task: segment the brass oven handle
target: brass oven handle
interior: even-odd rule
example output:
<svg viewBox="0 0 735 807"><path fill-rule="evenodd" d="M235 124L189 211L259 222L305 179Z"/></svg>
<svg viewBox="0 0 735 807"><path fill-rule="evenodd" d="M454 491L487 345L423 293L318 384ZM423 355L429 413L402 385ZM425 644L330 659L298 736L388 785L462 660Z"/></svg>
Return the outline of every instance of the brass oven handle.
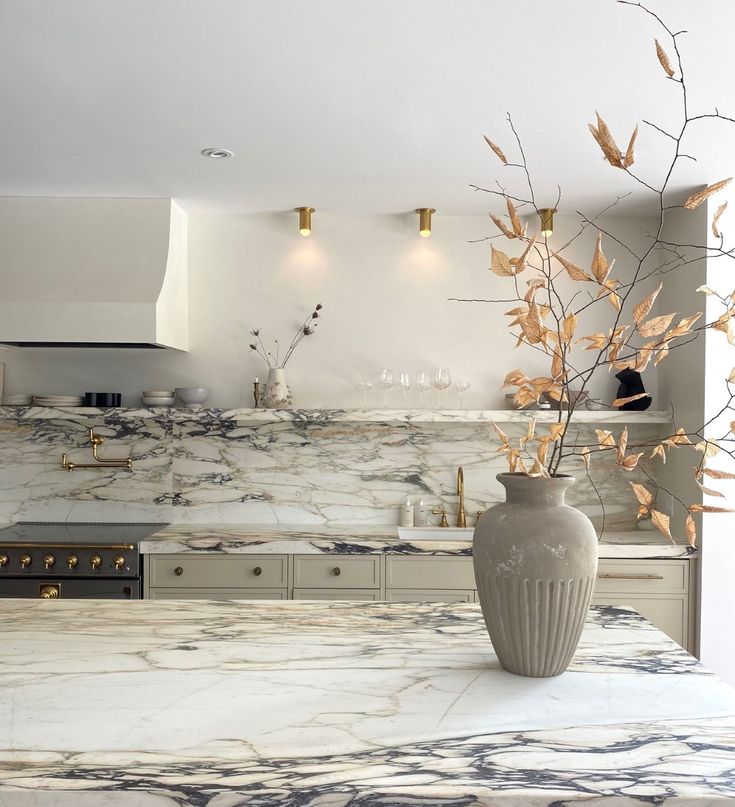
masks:
<svg viewBox="0 0 735 807"><path fill-rule="evenodd" d="M339 576L341 574L341 570L340 567L334 567L332 570L332 574L335 576Z"/></svg>
<svg viewBox="0 0 735 807"><path fill-rule="evenodd" d="M663 580L664 578L662 575L647 573L636 574L632 573L599 573L597 578L604 579L637 580Z"/></svg>
<svg viewBox="0 0 735 807"><path fill-rule="evenodd" d="M260 566L256 566L253 570L253 575L258 576L262 575L262 569Z"/></svg>
<svg viewBox="0 0 735 807"><path fill-rule="evenodd" d="M181 576L183 573L183 567L179 566L176 566L174 570L174 574L177 576Z"/></svg>

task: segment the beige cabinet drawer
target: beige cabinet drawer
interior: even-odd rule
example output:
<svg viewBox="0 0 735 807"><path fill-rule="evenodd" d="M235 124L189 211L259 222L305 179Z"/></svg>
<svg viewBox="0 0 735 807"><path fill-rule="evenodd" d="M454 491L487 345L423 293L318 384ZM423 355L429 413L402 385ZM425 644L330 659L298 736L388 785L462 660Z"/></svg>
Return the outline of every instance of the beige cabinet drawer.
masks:
<svg viewBox="0 0 735 807"><path fill-rule="evenodd" d="M650 593L685 593L688 588L688 560L652 560L648 561L632 560L619 560L601 559L599 565L595 593L600 594L608 592L625 592L645 594Z"/></svg>
<svg viewBox="0 0 735 807"><path fill-rule="evenodd" d="M149 578L148 584L152 587L200 588L271 588L288 587L288 555L218 554L195 555L189 553L177 555L150 555Z"/></svg>
<svg viewBox="0 0 735 807"><path fill-rule="evenodd" d="M439 603L444 602L474 602L474 590L458 590L454 589L450 590L430 589L389 589L387 593L387 600L395 602L435 602Z"/></svg>
<svg viewBox="0 0 735 807"><path fill-rule="evenodd" d="M592 604L605 605L618 605L632 607L646 619L663 632L683 647L688 648L688 598L684 595L654 595L649 597L620 594L611 594L602 595L598 593L593 597Z"/></svg>
<svg viewBox="0 0 735 807"><path fill-rule="evenodd" d="M294 588L310 588L375 589L380 588L380 555L355 556L351 555L295 555L294 560Z"/></svg>
<svg viewBox="0 0 735 807"><path fill-rule="evenodd" d="M294 589L293 596L293 600L341 600L376 601L380 599L380 593L378 590L358 589Z"/></svg>
<svg viewBox="0 0 735 807"><path fill-rule="evenodd" d="M268 589L216 588L211 589L201 588L151 588L148 595L148 599L165 600L177 599L188 600L229 600L233 599L258 600L288 600L288 589Z"/></svg>
<svg viewBox="0 0 735 807"><path fill-rule="evenodd" d="M388 555L386 559L386 587L392 589L438 589L442 590L457 589L475 589L475 581L472 558L468 557L424 556L416 556L412 557Z"/></svg>

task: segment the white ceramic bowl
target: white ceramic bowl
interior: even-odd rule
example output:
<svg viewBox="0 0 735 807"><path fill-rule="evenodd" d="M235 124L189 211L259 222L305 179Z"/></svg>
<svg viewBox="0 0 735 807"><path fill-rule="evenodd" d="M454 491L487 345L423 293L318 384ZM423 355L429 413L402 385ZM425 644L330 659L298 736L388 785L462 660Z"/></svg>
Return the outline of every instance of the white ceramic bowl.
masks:
<svg viewBox="0 0 735 807"><path fill-rule="evenodd" d="M166 397L142 396L142 402L145 406L149 406L153 407L158 406L172 406L175 400L174 397Z"/></svg>
<svg viewBox="0 0 735 807"><path fill-rule="evenodd" d="M145 390L141 393L144 398L173 398L175 394L173 390Z"/></svg>
<svg viewBox="0 0 735 807"><path fill-rule="evenodd" d="M175 390L176 397L186 406L191 407L200 406L204 404L210 395L211 390L206 388L188 387L182 387Z"/></svg>

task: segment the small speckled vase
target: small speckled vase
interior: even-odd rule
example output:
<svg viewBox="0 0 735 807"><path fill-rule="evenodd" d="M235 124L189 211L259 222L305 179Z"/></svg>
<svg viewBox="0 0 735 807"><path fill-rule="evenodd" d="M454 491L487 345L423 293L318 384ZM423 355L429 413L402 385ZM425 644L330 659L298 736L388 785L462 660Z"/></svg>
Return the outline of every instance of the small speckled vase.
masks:
<svg viewBox="0 0 735 807"><path fill-rule="evenodd" d="M473 555L475 578L483 614L493 647L503 668L515 674L532 677L549 677L561 674L568 666L577 647L591 600L598 565L598 539L591 521L580 511L565 504L565 491L575 482L574 477L532 478L522 474L504 473L496 477L506 490L506 501L491 508L480 518L474 532Z"/></svg>

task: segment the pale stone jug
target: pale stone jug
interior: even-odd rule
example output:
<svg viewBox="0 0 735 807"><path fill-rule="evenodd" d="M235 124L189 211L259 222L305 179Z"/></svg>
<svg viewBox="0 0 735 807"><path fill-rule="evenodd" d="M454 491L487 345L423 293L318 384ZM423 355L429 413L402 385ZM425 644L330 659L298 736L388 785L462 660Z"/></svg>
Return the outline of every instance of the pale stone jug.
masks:
<svg viewBox="0 0 735 807"><path fill-rule="evenodd" d="M474 532L473 558L476 583L483 614L493 647L503 667L512 673L533 677L553 677L566 670L577 647L589 607L597 572L598 539L591 521L580 511L564 503L565 492L576 481L570 475L547 478L506 473L496 476L506 490L506 501L491 508L480 518Z"/></svg>

